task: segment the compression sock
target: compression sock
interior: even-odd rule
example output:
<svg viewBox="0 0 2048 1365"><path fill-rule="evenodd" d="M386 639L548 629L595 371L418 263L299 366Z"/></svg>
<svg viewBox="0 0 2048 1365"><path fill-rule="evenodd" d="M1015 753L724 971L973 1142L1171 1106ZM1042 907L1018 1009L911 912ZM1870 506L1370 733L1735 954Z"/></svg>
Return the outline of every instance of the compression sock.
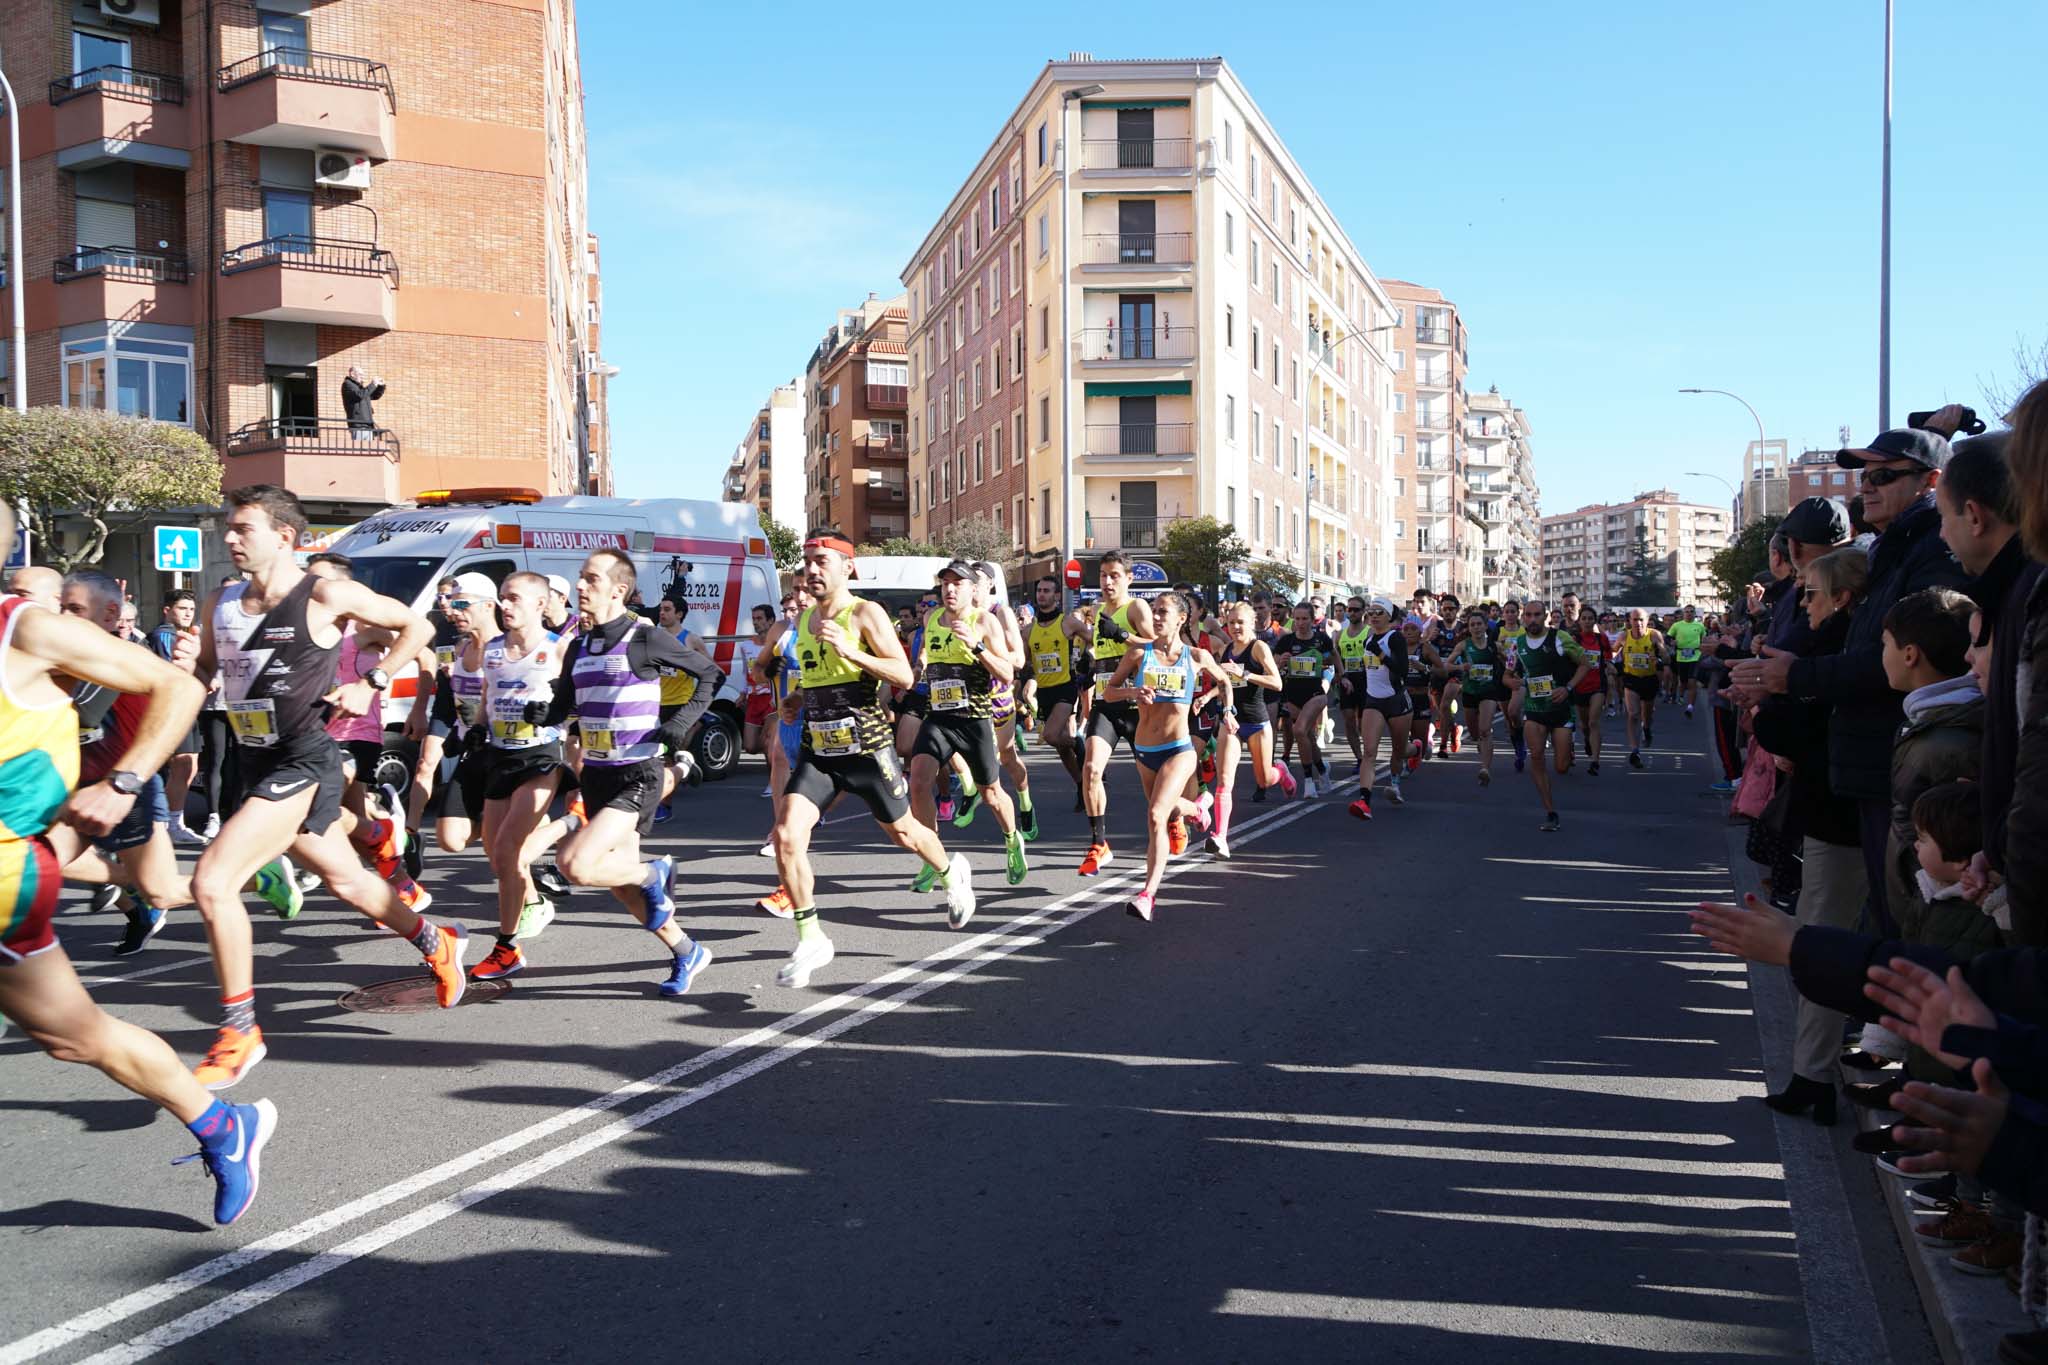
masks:
<svg viewBox="0 0 2048 1365"><path fill-rule="evenodd" d="M359 822L350 836L351 841L358 848L364 850L374 849L384 842L390 831L390 822L382 818Z"/></svg>
<svg viewBox="0 0 2048 1365"><path fill-rule="evenodd" d="M1230 785L1220 781L1215 795L1212 833L1219 838L1227 837L1233 804L1233 793Z"/></svg>
<svg viewBox="0 0 2048 1365"><path fill-rule="evenodd" d="M227 1145L235 1132L236 1120L232 1106L215 1097L203 1113L187 1124L188 1129L205 1147L212 1149Z"/></svg>
<svg viewBox="0 0 2048 1365"><path fill-rule="evenodd" d="M422 915L418 928L411 937L411 943L425 956L431 956L439 946L441 929Z"/></svg>
<svg viewBox="0 0 2048 1365"><path fill-rule="evenodd" d="M796 930L799 946L810 938L822 934L822 927L818 924L815 906L793 910L792 919Z"/></svg>
<svg viewBox="0 0 2048 1365"><path fill-rule="evenodd" d="M1089 819L1091 832L1091 843L1107 845L1107 820L1105 812L1103 815L1091 815Z"/></svg>
<svg viewBox="0 0 2048 1365"><path fill-rule="evenodd" d="M1283 763L1275 763L1274 768L1274 780L1283 790L1287 796L1292 797L1296 791L1297 783L1289 767Z"/></svg>
<svg viewBox="0 0 2048 1365"><path fill-rule="evenodd" d="M223 1026L244 1034L253 1031L255 1024L253 989L234 996L223 996L221 1001L223 1010Z"/></svg>
<svg viewBox="0 0 2048 1365"><path fill-rule="evenodd" d="M1017 797L1017 806L1020 812L1027 814L1032 811L1033 805L1030 788L1027 786L1018 788Z"/></svg>

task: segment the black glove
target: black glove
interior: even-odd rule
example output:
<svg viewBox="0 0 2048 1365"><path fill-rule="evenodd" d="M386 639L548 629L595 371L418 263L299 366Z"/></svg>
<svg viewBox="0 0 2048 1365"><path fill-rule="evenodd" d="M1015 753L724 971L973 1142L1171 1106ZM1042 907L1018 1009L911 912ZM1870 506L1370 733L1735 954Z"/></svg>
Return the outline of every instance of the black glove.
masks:
<svg viewBox="0 0 2048 1365"><path fill-rule="evenodd" d="M1113 619L1105 617L1098 621L1096 631L1101 638L1116 643L1123 643L1128 637L1128 632Z"/></svg>
<svg viewBox="0 0 2048 1365"><path fill-rule="evenodd" d="M529 701L524 704L522 710L522 721L531 724L541 724L546 721L549 709L549 703L540 701Z"/></svg>

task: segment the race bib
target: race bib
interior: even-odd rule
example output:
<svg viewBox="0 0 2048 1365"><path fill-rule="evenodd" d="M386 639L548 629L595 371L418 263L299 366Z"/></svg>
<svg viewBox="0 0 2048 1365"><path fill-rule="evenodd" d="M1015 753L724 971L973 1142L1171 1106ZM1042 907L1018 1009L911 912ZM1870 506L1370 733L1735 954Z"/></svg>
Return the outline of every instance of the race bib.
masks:
<svg viewBox="0 0 2048 1365"><path fill-rule="evenodd" d="M1050 676L1059 673L1063 667L1063 659L1059 653L1042 653L1036 656L1037 671L1040 677Z"/></svg>
<svg viewBox="0 0 2048 1365"><path fill-rule="evenodd" d="M968 692L965 682L955 679L941 679L932 681L930 694L931 706L937 710L954 710L965 709L968 705Z"/></svg>
<svg viewBox="0 0 2048 1365"><path fill-rule="evenodd" d="M1491 683L1494 678L1494 666L1489 663L1475 663L1467 666L1467 676L1470 681L1482 685Z"/></svg>
<svg viewBox="0 0 2048 1365"><path fill-rule="evenodd" d="M1116 669L1112 668L1105 670L1098 670L1094 675L1094 680L1097 687L1105 688L1111 685L1116 674Z"/></svg>
<svg viewBox="0 0 2048 1365"><path fill-rule="evenodd" d="M1366 653L1361 660L1361 667L1365 669L1375 669L1383 666L1383 658L1376 653Z"/></svg>
<svg viewBox="0 0 2048 1365"><path fill-rule="evenodd" d="M1181 690L1183 675L1182 670L1175 668L1150 668L1142 671L1141 685L1170 697L1177 697L1185 695Z"/></svg>
<svg viewBox="0 0 2048 1365"><path fill-rule="evenodd" d="M1677 651L1677 662L1697 662L1701 652L1697 649L1688 649L1682 648Z"/></svg>
<svg viewBox="0 0 2048 1365"><path fill-rule="evenodd" d="M1652 662L1651 653L1638 651L1627 651L1625 657L1627 670L1638 673L1646 673L1651 670Z"/></svg>
<svg viewBox="0 0 2048 1365"><path fill-rule="evenodd" d="M812 751L820 756L834 756L855 754L861 751L855 724L851 718L832 721L810 721L808 725Z"/></svg>
<svg viewBox="0 0 2048 1365"><path fill-rule="evenodd" d="M518 697L493 697L490 730L493 739L503 745L532 744L537 738L536 726L524 719L525 700ZM589 747L588 734L583 742Z"/></svg>
<svg viewBox="0 0 2048 1365"><path fill-rule="evenodd" d="M1321 671L1319 661L1312 656L1291 656L1289 660L1289 676L1310 679L1317 677Z"/></svg>
<svg viewBox="0 0 2048 1365"><path fill-rule="evenodd" d="M231 728L239 742L254 747L272 747L278 743L279 738L276 726L275 704L273 699L265 698L226 703Z"/></svg>
<svg viewBox="0 0 2048 1365"><path fill-rule="evenodd" d="M579 740L586 754L599 757L610 757L616 749L615 731L607 727L583 729L579 727Z"/></svg>
<svg viewBox="0 0 2048 1365"><path fill-rule="evenodd" d="M1553 695L1555 680L1548 675L1532 676L1528 679L1528 690L1530 701L1548 701Z"/></svg>
<svg viewBox="0 0 2048 1365"><path fill-rule="evenodd" d="M434 647L438 668L444 672L452 668L457 652L455 645L444 645Z"/></svg>

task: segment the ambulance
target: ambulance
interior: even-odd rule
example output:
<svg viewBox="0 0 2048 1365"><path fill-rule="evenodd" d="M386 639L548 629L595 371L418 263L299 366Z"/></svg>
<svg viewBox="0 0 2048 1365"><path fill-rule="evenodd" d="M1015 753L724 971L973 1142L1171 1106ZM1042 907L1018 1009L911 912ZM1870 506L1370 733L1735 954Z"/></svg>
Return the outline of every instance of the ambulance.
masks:
<svg viewBox="0 0 2048 1365"><path fill-rule="evenodd" d="M573 581L591 551L612 548L631 556L648 615L664 596L685 607L684 621L728 677L705 717L694 748L708 778L724 778L738 766L746 678L736 659L736 644L751 637L751 608L759 603L775 607L780 595L776 567L756 509L749 504L671 499L624 499L577 496L546 497L528 488L480 487L429 491L359 522L336 540L331 549L350 558L356 579L424 613L435 606L435 587L442 578L477 571L498 582L520 569ZM418 672L412 667L393 677L393 697L411 698Z"/></svg>

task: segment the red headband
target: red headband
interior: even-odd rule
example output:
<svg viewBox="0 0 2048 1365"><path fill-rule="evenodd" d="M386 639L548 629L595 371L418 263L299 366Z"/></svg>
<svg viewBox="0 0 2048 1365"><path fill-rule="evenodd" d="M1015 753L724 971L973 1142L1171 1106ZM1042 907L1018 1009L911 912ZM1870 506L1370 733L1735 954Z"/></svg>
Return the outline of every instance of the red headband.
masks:
<svg viewBox="0 0 2048 1365"><path fill-rule="evenodd" d="M855 547L845 539L835 536L822 536L809 539L804 542L804 550L818 548L835 550L850 558L854 557Z"/></svg>

